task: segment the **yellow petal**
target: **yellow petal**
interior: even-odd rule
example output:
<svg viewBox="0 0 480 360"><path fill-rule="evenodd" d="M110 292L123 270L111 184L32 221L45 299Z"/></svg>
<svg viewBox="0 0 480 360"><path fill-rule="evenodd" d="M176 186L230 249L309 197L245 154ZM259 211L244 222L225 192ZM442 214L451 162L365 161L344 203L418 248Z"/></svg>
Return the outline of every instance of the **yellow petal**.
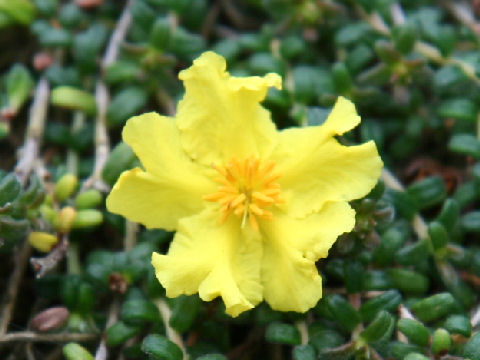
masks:
<svg viewBox="0 0 480 360"><path fill-rule="evenodd" d="M187 176L189 181L197 183L205 183L205 179L201 176L202 168L197 164L193 162L183 150L180 141L180 133L177 128L174 119L160 115L154 112L151 112L130 118L127 122L122 132L123 139L133 150L147 171L158 176L164 176L168 172L171 179L177 181L185 180L184 177Z"/></svg>
<svg viewBox="0 0 480 360"><path fill-rule="evenodd" d="M182 134L181 138L184 148L192 158L204 164L219 163L224 163L233 157L242 158L253 156L260 158L270 152L276 142L276 129L270 118L270 113L259 104L265 97L269 86L281 87L281 78L276 74L268 74L264 77L253 77L241 78L231 77L226 70L226 63L224 58L212 52L206 52L194 61L193 65L179 74L179 78L183 80L186 91L183 99L179 104L176 118L178 127Z"/></svg>
<svg viewBox="0 0 480 360"><path fill-rule="evenodd" d="M196 215L179 221L179 228L166 256L154 252L152 259L152 263L155 268L157 278L166 290L167 296L174 297L184 294L190 295L197 292L204 301L209 301L221 295L226 307L226 312L232 316L236 316L242 312L252 308L262 300L262 288L260 282L260 265L262 254L262 246L259 234L249 229L241 230L239 219L232 217L222 224L219 223L217 210L213 206Z"/></svg>
<svg viewBox="0 0 480 360"><path fill-rule="evenodd" d="M107 199L107 207L109 211L122 215L131 220L139 222L149 227L161 227L172 231L176 228L178 219L198 212L202 209L204 204L202 196L212 192L217 186L205 175L203 167L191 161L181 147L178 130L173 119L161 116L155 113L147 113L129 119L122 133L124 141L131 146L148 172L143 172L139 169L126 172L120 177Z"/></svg>
<svg viewBox="0 0 480 360"><path fill-rule="evenodd" d="M288 129L281 132L279 138L279 144L272 155L272 159L277 162L277 170L283 175L278 181L282 188L282 195L286 201L288 209L294 216L301 217L318 210L328 201L349 201L363 197L374 187L379 177L383 165L375 145L372 141L356 146L342 146L332 135L341 134L358 124L359 118L352 103L345 99L340 98L326 122L320 126Z"/></svg>
<svg viewBox="0 0 480 360"><path fill-rule="evenodd" d="M314 262L319 258L326 257L330 248L340 234L351 231L355 222L355 213L346 202L327 202L319 213L314 213L302 219L296 219L276 210L272 221L263 221L260 226L264 239L264 254L262 262L262 281L265 299L274 310L304 312L313 307L322 296L322 283Z"/></svg>
<svg viewBox="0 0 480 360"><path fill-rule="evenodd" d="M186 173L183 179L180 173L174 173L166 172L159 177L136 168L122 173L106 200L106 206L109 211L123 216L130 220L144 224L148 228L164 228L168 230L176 230L178 220L201 211L205 203L201 197L204 193L208 193L203 182L198 183L194 181L190 182L188 177L192 174ZM213 184L211 189L216 188Z"/></svg>

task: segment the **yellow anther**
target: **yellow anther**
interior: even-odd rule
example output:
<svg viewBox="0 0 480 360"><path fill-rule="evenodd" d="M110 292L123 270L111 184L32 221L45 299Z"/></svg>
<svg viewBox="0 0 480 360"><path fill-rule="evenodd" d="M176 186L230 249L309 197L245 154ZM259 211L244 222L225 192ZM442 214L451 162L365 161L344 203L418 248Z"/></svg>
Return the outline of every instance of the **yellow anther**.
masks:
<svg viewBox="0 0 480 360"><path fill-rule="evenodd" d="M214 181L220 185L217 192L204 196L203 199L207 201L216 202L221 205L220 210L222 214L221 221L225 222L232 213L236 216L241 218L241 226L244 227L248 222L253 229L258 230L259 226L259 219L264 219L269 220L273 218L272 212L264 208L269 207L282 202L279 196L281 192L279 183L274 182L281 176L274 172L275 162L271 161L263 163L258 159L251 157L243 160L233 158L223 166L213 164L212 166L220 176L215 177Z"/></svg>

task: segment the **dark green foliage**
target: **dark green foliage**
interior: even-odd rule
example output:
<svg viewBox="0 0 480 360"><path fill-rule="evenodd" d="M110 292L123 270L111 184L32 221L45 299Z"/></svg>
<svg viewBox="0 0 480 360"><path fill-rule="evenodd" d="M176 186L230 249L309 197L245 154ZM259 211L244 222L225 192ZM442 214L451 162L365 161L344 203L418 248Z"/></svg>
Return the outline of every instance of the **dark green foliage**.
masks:
<svg viewBox="0 0 480 360"><path fill-rule="evenodd" d="M38 331L31 324L31 307L26 311L25 303L68 307L69 315L61 334L44 332L41 337L85 333L95 340L67 344L62 348L66 359L93 359L102 338L106 341L108 358L182 360L184 351L175 342L183 341L187 358L206 360L238 359L357 360L391 359L422 360L431 358L480 360L477 310L479 301L480 235L479 44L475 23L475 2L414 0L309 1L261 0L238 1L166 0L104 1L99 5L71 0L0 0L0 37L3 46L0 85L0 211L0 294L7 294L12 274L28 267L28 246L22 246L30 231L40 231L69 240L66 248L54 247L48 255L34 252L32 264L58 257L52 269L37 279L37 267L23 272L6 336L15 331ZM104 202L122 172L135 168L145 169L129 146L122 142L122 127L130 117L151 111L172 117L185 90L177 75L205 50L212 50L226 57L227 71L236 76L264 75L270 71L282 75L282 89L269 89L263 104L279 129L323 125L339 95L353 101L362 121L357 128L335 137L344 146L374 141L385 166L381 181L365 198L350 202L357 215L354 230L340 237L316 264L322 278L323 298L305 314L275 311L264 301L235 319L225 315L221 299L206 303L196 294L168 298L151 265L152 251L165 254L175 233L159 229L146 229L109 212ZM58 212L68 205L77 211L69 233L57 235ZM48 84L44 124L28 124L43 111L36 108L40 78ZM59 343L30 343L33 356L54 358ZM1 342L0 359L27 357L20 349L23 343ZM79 183L63 195L54 190L65 173L75 174ZM28 168L20 166L25 155L33 155ZM37 143L34 152L28 144L31 139ZM245 280L235 267L232 275ZM123 13L123 7L131 3L130 11Z"/></svg>

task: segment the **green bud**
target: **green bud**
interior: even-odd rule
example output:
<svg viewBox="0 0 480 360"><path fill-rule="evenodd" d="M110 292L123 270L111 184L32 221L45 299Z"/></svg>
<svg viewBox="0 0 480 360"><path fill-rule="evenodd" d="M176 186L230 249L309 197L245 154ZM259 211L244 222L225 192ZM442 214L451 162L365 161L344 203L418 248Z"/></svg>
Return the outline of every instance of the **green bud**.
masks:
<svg viewBox="0 0 480 360"><path fill-rule="evenodd" d="M88 190L83 192L77 195L75 199L75 204L76 208L80 210L83 209L88 209L93 208L101 204L103 197L101 193L98 190L94 189L90 189Z"/></svg>
<svg viewBox="0 0 480 360"><path fill-rule="evenodd" d="M17 0L13 1L9 0L0 0L0 11L3 12L20 24L27 25L31 23L35 18L35 8L30 0Z"/></svg>
<svg viewBox="0 0 480 360"><path fill-rule="evenodd" d="M433 334L432 337L431 349L433 353L433 354L437 355L445 353L450 349L452 342L450 334L448 331L442 328L438 328Z"/></svg>
<svg viewBox="0 0 480 360"><path fill-rule="evenodd" d="M76 343L69 343L63 347L63 353L67 360L94 360L94 357L84 348L78 344Z"/></svg>
<svg viewBox="0 0 480 360"><path fill-rule="evenodd" d="M265 333L265 337L268 342L275 343L294 345L301 344L301 339L300 334L297 328L293 325L284 323L276 322L269 324L267 328Z"/></svg>
<svg viewBox="0 0 480 360"><path fill-rule="evenodd" d="M403 358L403 360L429 360L429 358L422 354L418 353L409 353L408 355Z"/></svg>
<svg viewBox="0 0 480 360"><path fill-rule="evenodd" d="M57 222L57 218L58 214L57 213L51 206L44 203L44 204L41 205L39 210L43 218L48 221L51 225L55 224Z"/></svg>
<svg viewBox="0 0 480 360"><path fill-rule="evenodd" d="M58 215L55 220L54 226L56 230L62 233L68 233L70 230L75 219L76 215L76 210L72 207L69 206L62 208L58 214Z"/></svg>
<svg viewBox="0 0 480 360"><path fill-rule="evenodd" d="M50 100L53 105L69 109L77 110L85 112L86 114L93 115L96 113L96 104L95 97L91 94L83 90L79 89L69 86L59 86L52 90Z"/></svg>
<svg viewBox="0 0 480 360"><path fill-rule="evenodd" d="M433 321L438 319L450 313L454 308L456 303L455 300L451 294L444 292L420 300L413 304L411 308L417 317L422 321Z"/></svg>
<svg viewBox="0 0 480 360"><path fill-rule="evenodd" d="M175 360L181 360L183 356L182 350L174 343L165 337L161 335L155 334L150 334L143 340L141 348L143 352L150 356L148 357L154 359Z"/></svg>
<svg viewBox="0 0 480 360"><path fill-rule="evenodd" d="M77 189L78 181L77 177L75 175L67 173L60 178L55 185L54 193L56 199L60 202L62 202L69 198Z"/></svg>
<svg viewBox="0 0 480 360"><path fill-rule="evenodd" d="M28 237L28 241L30 244L32 246L39 251L44 252L48 252L52 249L54 245L58 243L58 237L54 235L43 232L31 232Z"/></svg>
<svg viewBox="0 0 480 360"><path fill-rule="evenodd" d="M397 326L398 330L404 334L408 338L410 342L422 346L426 346L428 343L430 334L427 328L420 322L416 320L412 319L405 319L407 318L398 320Z"/></svg>
<svg viewBox="0 0 480 360"><path fill-rule="evenodd" d="M77 229L80 228L85 228L97 226L103 222L103 212L93 209L85 209L83 210L79 210L76 215L75 219L73 222L72 227Z"/></svg>

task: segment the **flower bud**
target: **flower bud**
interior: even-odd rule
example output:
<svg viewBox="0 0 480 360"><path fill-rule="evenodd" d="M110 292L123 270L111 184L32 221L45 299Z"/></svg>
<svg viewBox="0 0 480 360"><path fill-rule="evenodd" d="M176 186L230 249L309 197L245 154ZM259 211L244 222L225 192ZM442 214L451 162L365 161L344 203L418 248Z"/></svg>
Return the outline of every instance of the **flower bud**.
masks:
<svg viewBox="0 0 480 360"><path fill-rule="evenodd" d="M75 204L77 209L86 209L93 208L101 204L103 198L101 194L98 190L94 189L90 189L78 195L75 199Z"/></svg>
<svg viewBox="0 0 480 360"><path fill-rule="evenodd" d="M76 176L72 174L66 174L61 177L58 181L55 186L55 190L54 191L56 199L61 202L67 199L73 194L76 189L78 184L78 180Z"/></svg>
<svg viewBox="0 0 480 360"><path fill-rule="evenodd" d="M48 233L42 232L31 232L28 237L28 241L33 247L39 251L44 252L49 252L58 241L58 240L57 236Z"/></svg>
<svg viewBox="0 0 480 360"><path fill-rule="evenodd" d="M439 328L433 333L431 347L432 352L436 355L440 354L441 355L449 350L452 342L450 334L448 331L442 328Z"/></svg>
<svg viewBox="0 0 480 360"><path fill-rule="evenodd" d="M93 356L84 348L78 344L74 343L69 343L63 347L63 352L67 360L76 360L80 359L85 360L94 360Z"/></svg>
<svg viewBox="0 0 480 360"><path fill-rule="evenodd" d="M69 232L76 217L77 212L76 211L73 207L68 206L61 209L56 220L57 220L55 224L55 229L60 232L65 233Z"/></svg>
<svg viewBox="0 0 480 360"><path fill-rule="evenodd" d="M37 314L32 320L30 324L31 328L35 330L40 332L44 332L53 330L58 329L64 326L69 316L69 310L65 307L52 307Z"/></svg>
<svg viewBox="0 0 480 360"><path fill-rule="evenodd" d="M97 226L103 222L103 215L100 211L92 209L84 209L86 210L81 210L77 213L72 225L73 228L85 228Z"/></svg>
<svg viewBox="0 0 480 360"><path fill-rule="evenodd" d="M56 220L58 216L57 212L50 206L46 204L42 204L40 207L40 212L43 218L51 224L53 225L58 220Z"/></svg>

